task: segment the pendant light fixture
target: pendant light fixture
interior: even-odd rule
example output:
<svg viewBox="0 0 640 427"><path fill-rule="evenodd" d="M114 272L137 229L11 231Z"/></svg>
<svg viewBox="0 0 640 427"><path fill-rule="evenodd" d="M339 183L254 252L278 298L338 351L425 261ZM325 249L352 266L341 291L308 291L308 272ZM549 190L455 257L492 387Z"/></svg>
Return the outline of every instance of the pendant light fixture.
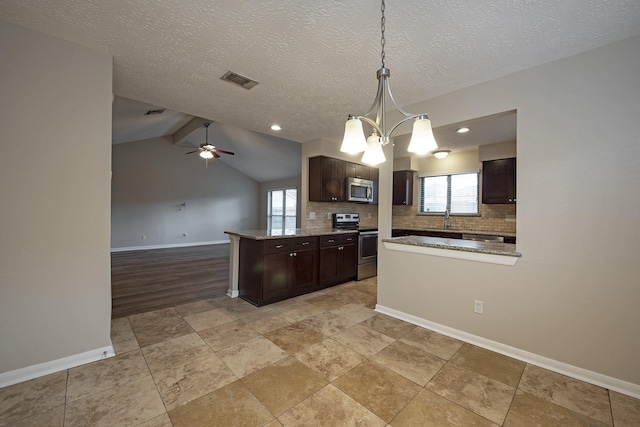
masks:
<svg viewBox="0 0 640 427"><path fill-rule="evenodd" d="M345 126L344 138L340 150L345 153L356 154L365 151L361 162L373 165L386 161L381 148L389 143L389 137L398 126L414 118L413 130L409 146L407 151L418 155L427 153L438 148L433 133L430 121L426 113L416 114L410 114L399 107L391 92L389 80L390 70L385 67L385 1L381 0L381 57L382 67L377 71L378 87L376 97L369 111L361 115L350 114ZM386 108L387 97L399 112L406 116L387 131ZM372 134L369 138L365 139L362 121L370 124L373 128ZM375 112L375 120L369 117Z"/></svg>

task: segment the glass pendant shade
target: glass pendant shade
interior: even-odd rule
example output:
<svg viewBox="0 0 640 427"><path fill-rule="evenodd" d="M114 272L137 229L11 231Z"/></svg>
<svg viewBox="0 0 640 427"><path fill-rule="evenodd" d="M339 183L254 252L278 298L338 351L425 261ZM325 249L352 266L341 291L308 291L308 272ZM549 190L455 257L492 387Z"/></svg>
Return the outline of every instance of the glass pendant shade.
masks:
<svg viewBox="0 0 640 427"><path fill-rule="evenodd" d="M384 162L386 159L384 155L382 146L380 143L380 137L375 133L367 138L367 148L362 158L362 162L369 165L376 165Z"/></svg>
<svg viewBox="0 0 640 427"><path fill-rule="evenodd" d="M199 153L199 156L204 159L210 159L214 157L212 152L204 150Z"/></svg>
<svg viewBox="0 0 640 427"><path fill-rule="evenodd" d="M409 146L407 150L409 152L421 155L425 154L438 148L433 133L430 120L426 118L417 118L414 122L412 135Z"/></svg>
<svg viewBox="0 0 640 427"><path fill-rule="evenodd" d="M367 150L367 142L365 138L362 122L356 118L349 118L346 123L344 136L340 151L350 154L356 154Z"/></svg>

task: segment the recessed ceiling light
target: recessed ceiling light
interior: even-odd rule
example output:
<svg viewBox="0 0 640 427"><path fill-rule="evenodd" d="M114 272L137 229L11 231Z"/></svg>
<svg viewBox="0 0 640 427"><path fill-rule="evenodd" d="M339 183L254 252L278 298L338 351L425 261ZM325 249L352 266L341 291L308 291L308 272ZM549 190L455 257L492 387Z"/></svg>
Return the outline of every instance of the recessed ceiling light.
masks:
<svg viewBox="0 0 640 427"><path fill-rule="evenodd" d="M271 126L271 130L275 131L279 131L282 130L281 126L280 126L276 124L275 124Z"/></svg>
<svg viewBox="0 0 640 427"><path fill-rule="evenodd" d="M470 129L467 127L462 127L458 129L455 131L458 133L465 133L469 132Z"/></svg>

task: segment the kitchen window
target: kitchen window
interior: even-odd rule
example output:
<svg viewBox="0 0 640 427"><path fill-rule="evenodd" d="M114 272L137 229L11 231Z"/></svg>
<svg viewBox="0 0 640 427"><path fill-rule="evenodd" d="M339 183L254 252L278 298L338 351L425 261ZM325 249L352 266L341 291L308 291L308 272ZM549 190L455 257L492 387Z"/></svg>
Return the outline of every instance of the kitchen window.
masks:
<svg viewBox="0 0 640 427"><path fill-rule="evenodd" d="M297 195L297 188L290 188L288 189L268 190L267 199L268 210L267 215L267 230L275 230L296 229Z"/></svg>
<svg viewBox="0 0 640 427"><path fill-rule="evenodd" d="M479 197L479 173L466 173L462 174L457 174L419 177L419 213L426 214L444 214L447 210L452 214L473 215L477 215L479 211L478 203Z"/></svg>

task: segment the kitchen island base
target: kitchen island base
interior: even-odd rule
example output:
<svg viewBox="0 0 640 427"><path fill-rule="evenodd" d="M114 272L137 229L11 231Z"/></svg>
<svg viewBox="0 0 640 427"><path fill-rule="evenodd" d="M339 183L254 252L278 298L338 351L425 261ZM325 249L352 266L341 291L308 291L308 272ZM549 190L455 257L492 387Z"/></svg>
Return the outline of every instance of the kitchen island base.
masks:
<svg viewBox="0 0 640 427"><path fill-rule="evenodd" d="M275 238L249 234L248 237L230 233L232 244L232 262L235 271L230 274L230 287L229 296L238 296L256 306L262 306L350 281L356 279L357 267L357 233L351 232L324 230L324 234L295 230L290 236ZM234 279L238 281L234 290ZM237 251L237 258L233 252Z"/></svg>

